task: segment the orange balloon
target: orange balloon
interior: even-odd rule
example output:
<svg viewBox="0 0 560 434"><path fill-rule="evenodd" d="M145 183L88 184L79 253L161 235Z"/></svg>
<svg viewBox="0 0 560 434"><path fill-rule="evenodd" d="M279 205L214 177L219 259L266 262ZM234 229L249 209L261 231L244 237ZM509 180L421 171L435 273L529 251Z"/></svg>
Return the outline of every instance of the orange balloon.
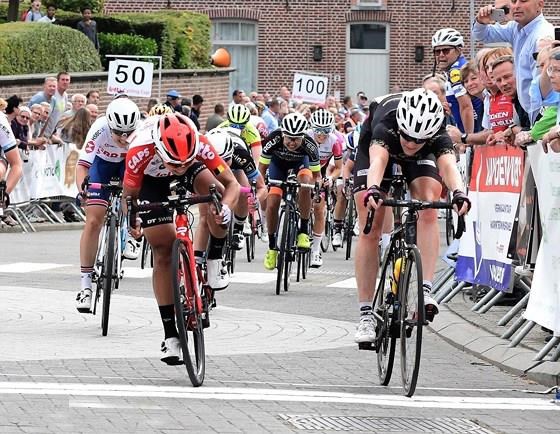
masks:
<svg viewBox="0 0 560 434"><path fill-rule="evenodd" d="M224 48L218 48L211 57L211 64L218 67L227 67L231 65L231 56L229 52Z"/></svg>

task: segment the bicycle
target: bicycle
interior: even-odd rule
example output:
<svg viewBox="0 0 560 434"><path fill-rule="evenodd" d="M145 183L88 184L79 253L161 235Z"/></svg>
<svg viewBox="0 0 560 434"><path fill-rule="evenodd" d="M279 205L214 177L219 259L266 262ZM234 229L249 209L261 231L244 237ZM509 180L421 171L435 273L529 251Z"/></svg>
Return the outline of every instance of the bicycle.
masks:
<svg viewBox="0 0 560 434"><path fill-rule="evenodd" d="M141 263L140 268L143 269L147 266L149 259L149 264L150 268L153 268L153 256L151 247L149 243L145 237L144 236L142 240L141 255Z"/></svg>
<svg viewBox="0 0 560 434"><path fill-rule="evenodd" d="M416 389L420 365L422 341L422 327L427 324L425 318L422 267L421 257L416 242L418 211L426 209L452 209L452 203L422 201L413 199L409 200L384 199L382 205L391 207L399 213L399 218L395 220L395 227L391 234L391 241L382 263L380 277L373 301L373 313L376 323L376 340L372 343L360 343L359 348L363 350L373 350L377 352L378 374L381 385L388 385L392 374L396 345L396 339L400 337L401 374L403 387L406 396L411 397ZM374 213L370 210L363 233L369 233L371 229ZM465 222L461 216L462 227L456 236L461 237ZM404 209L405 222L400 218L400 209Z"/></svg>
<svg viewBox="0 0 560 434"><path fill-rule="evenodd" d="M296 174L290 173L285 181L269 179L269 185L275 185L283 188L283 203L281 207L279 223L279 227L282 227L281 238L277 263L276 295L280 295L280 289L283 283L284 291L288 291L290 284L291 267L299 250L296 246L297 229L300 215L297 203L297 194L300 187L304 187L312 189L316 186L312 184L299 183L296 178Z"/></svg>
<svg viewBox="0 0 560 434"><path fill-rule="evenodd" d="M334 210L336 203L336 198L331 188L329 187L322 187L320 195L324 197L326 209L325 222L325 226L323 235L321 241L321 249L323 253L326 253L328 249L331 244L334 227ZM332 246L334 251L336 251L337 247Z"/></svg>
<svg viewBox="0 0 560 434"><path fill-rule="evenodd" d="M103 227L100 234L92 278L92 283L96 283L96 290L92 302L91 312L95 315L98 301L103 298L101 319L102 335L106 336L108 332L109 316L111 297L112 293L119 288L119 280L123 277L122 262L123 241L121 232L124 221L121 206L122 182L119 178L112 178L107 184L99 183L90 183L86 176L82 188L84 192L89 188L105 190L109 192L108 206L105 215Z"/></svg>
<svg viewBox="0 0 560 434"><path fill-rule="evenodd" d="M170 184L171 194L167 201L133 205L131 197L127 197L128 219L131 226L135 224L135 214L139 212L165 208L175 212L176 238L172 247L172 279L175 313L184 362L190 380L193 386L197 387L203 384L205 373L205 352L204 329L209 326L209 305L212 300L211 292L208 287L202 269L196 265L192 241L191 227L194 218L188 209L190 206L201 203L213 203L219 213L221 211L220 196L217 192L215 186L210 185L210 195L190 196L185 187L175 181Z"/></svg>
<svg viewBox="0 0 560 434"><path fill-rule="evenodd" d="M248 197L248 207L249 211L248 218L248 222L251 232L246 241L246 247L247 261L250 263L255 257L256 238L261 239L263 230L261 213L256 194L256 181L252 180L250 194Z"/></svg>
<svg viewBox="0 0 560 434"><path fill-rule="evenodd" d="M354 232L354 225L355 225L357 216L353 192L353 179L351 178L345 180L344 192L347 202L343 226L343 237L342 244L346 246L345 255L345 260L349 260L351 256L351 251Z"/></svg>

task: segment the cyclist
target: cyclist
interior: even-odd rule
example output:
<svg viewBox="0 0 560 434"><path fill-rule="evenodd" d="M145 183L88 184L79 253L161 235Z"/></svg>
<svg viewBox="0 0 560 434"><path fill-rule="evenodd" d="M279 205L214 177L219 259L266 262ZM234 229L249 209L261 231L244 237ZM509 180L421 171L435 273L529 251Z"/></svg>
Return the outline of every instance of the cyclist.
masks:
<svg viewBox="0 0 560 434"><path fill-rule="evenodd" d="M227 119L217 126L219 128L228 127L232 127L240 131L240 136L249 148L251 152L254 162L258 162L262 149L262 145L260 133L250 121L251 114L249 108L241 104L233 104L228 108L227 115Z"/></svg>
<svg viewBox="0 0 560 434"><path fill-rule="evenodd" d="M6 184L3 194L2 202L0 204L0 211L9 205L9 195L13 190L19 181L23 174L23 162L21 158L15 137L5 114L0 111L0 182L5 180ZM0 217L6 224L13 225L16 223L12 219L4 216L1 212ZM6 179L6 174L9 168L10 170Z"/></svg>
<svg viewBox="0 0 560 434"><path fill-rule="evenodd" d="M237 133L229 128L216 128L206 134L206 136L217 152L220 157L229 165L235 175L238 170L245 175L246 179L244 186L249 186L251 181L256 180L257 197L261 203L266 197L266 190L263 178L258 171L252 158L244 142ZM233 214L234 228L233 242L234 248L240 249L244 247L243 225L248 213L247 198L247 193L241 193ZM199 224L196 231L194 241L195 257L202 258L208 241L208 232L206 218L206 214L199 212ZM240 209L243 209L245 213L244 217L239 217Z"/></svg>
<svg viewBox="0 0 560 434"><path fill-rule="evenodd" d="M214 290L223 289L229 285L229 275L223 273L222 252L226 234L225 225L229 224L239 193L239 186L229 168L206 138L199 134L193 122L182 114L177 112L158 116L148 117L132 139L126 161L123 196L147 203L165 201L170 194L170 182L179 178L188 190L197 194L208 194L210 185L215 184L222 197L222 211L218 214L213 206L199 206L199 212L208 216L206 220L211 234L207 265L208 283ZM172 212L164 208L141 213L136 226L129 229L132 236L137 239L143 232L152 248L154 262L153 275L153 289L159 308L165 335L161 347L161 360L168 364L179 364L182 358L173 304L171 258L173 242L176 238Z"/></svg>
<svg viewBox="0 0 560 434"><path fill-rule="evenodd" d="M297 112L288 114L282 119L281 127L268 135L264 142L263 151L259 161L259 170L263 178L268 168L269 174L269 179L280 180L286 180L289 170L297 170L297 180L302 183L311 183L313 178L318 181L320 177L320 168L319 153L317 143L306 132L308 128L308 122L302 114ZM264 265L266 269L271 270L275 268L278 254L278 248L276 244L276 237L278 222L278 212L283 193L281 188L273 186L269 188L269 194L267 199L266 218L268 229L268 236L269 248L265 256ZM311 207L311 195L309 189L301 187L299 194L298 204L301 217L297 242L297 247L303 249L309 249L310 245L309 234L309 219Z"/></svg>
<svg viewBox="0 0 560 434"><path fill-rule="evenodd" d="M336 180L342 171L342 154L344 142L344 136L339 132L334 130L334 116L330 111L323 109L318 109L311 114L310 121L311 129L307 132L315 141L318 145L321 169L321 175L323 179L323 186L328 193L329 188L333 186L333 180ZM322 266L321 240L325 230L325 215L326 201L321 195L319 202L314 204L313 212L314 212L313 236L310 266L316 268ZM334 168L327 176L327 172L331 158L334 158Z"/></svg>
<svg viewBox="0 0 560 434"><path fill-rule="evenodd" d="M98 118L91 127L86 137L76 169L76 183L81 197L86 197L86 192L82 191L84 181L87 175L91 183L108 183L114 176L122 179L124 172L124 163L129 143L129 138L138 126L140 118L140 112L136 104L128 98L119 98L114 100L108 105L105 116ZM108 204L109 193L99 189L88 188L85 211L86 215L86 220L80 241L81 289L76 296L76 309L82 313L90 313L92 298L92 276L98 245L98 240ZM139 247L136 241L128 237L123 254L125 259L137 259Z"/></svg>
<svg viewBox="0 0 560 434"><path fill-rule="evenodd" d="M148 114L148 116L162 115L174 112L173 108L166 104L161 104L161 103L153 106L150 110Z"/></svg>
<svg viewBox="0 0 560 434"><path fill-rule="evenodd" d="M443 108L437 96L431 91L420 88L406 93L389 95L380 101L370 104L370 114L362 128L354 170L355 200L361 229L365 225L368 209L376 209L372 231L368 234L360 233L357 244L355 265L360 311L360 321L355 338L355 342L372 342L375 337L375 327L372 311L372 303L378 268L378 246L386 209L380 206L385 195L389 189L393 163L400 164L408 185L412 198L431 201L439 200L442 188L442 179L453 193L452 201L458 213L463 215L470 207L470 201L463 191L464 187L456 165L452 142L445 129ZM429 296L439 249L439 234L437 210L429 209L420 211L418 219L418 245L422 257L426 318L431 322L438 311L438 304Z"/></svg>

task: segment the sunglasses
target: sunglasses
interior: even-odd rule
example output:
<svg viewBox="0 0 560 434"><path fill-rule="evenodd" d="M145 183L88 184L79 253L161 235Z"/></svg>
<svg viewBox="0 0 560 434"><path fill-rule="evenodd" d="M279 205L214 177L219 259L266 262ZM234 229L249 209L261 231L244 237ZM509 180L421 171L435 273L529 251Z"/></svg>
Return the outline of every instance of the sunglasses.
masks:
<svg viewBox="0 0 560 434"><path fill-rule="evenodd" d="M446 56L454 49L452 48L443 48L439 49L434 49L433 52L435 56L438 56L440 54L446 55Z"/></svg>
<svg viewBox="0 0 560 434"><path fill-rule="evenodd" d="M326 127L322 127L324 128L314 128L313 131L317 134L322 134L327 135L331 133L332 132L332 128Z"/></svg>
<svg viewBox="0 0 560 434"><path fill-rule="evenodd" d="M187 167L189 164L188 162L184 163L179 163L165 162L165 164L173 168L177 168L176 169Z"/></svg>
<svg viewBox="0 0 560 434"><path fill-rule="evenodd" d="M31 117L27 116L20 115L20 118L25 120L29 120L30 118Z"/></svg>
<svg viewBox="0 0 560 434"><path fill-rule="evenodd" d="M111 133L112 133L120 137L126 138L133 132L129 131L122 131L111 129Z"/></svg>
<svg viewBox="0 0 560 434"><path fill-rule="evenodd" d="M293 136L285 135L285 136L289 141L294 142L301 141L303 140L303 136Z"/></svg>
<svg viewBox="0 0 560 434"><path fill-rule="evenodd" d="M425 143L426 141L426 139L420 139L414 138L408 135L402 131L400 131L400 134L402 138L406 141L410 142L414 142L416 144L420 145Z"/></svg>

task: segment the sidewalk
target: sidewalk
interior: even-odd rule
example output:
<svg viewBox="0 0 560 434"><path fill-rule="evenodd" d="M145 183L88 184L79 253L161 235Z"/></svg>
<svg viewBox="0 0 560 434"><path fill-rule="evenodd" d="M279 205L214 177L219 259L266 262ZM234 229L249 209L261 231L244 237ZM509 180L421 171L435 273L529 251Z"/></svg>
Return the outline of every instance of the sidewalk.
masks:
<svg viewBox="0 0 560 434"><path fill-rule="evenodd" d="M35 228L37 232L49 231L70 230L75 230L82 229L85 223L81 222L75 222L55 223L45 222L43 223L33 223L33 227ZM0 228L0 233L23 233L21 226L9 226L1 223Z"/></svg>

